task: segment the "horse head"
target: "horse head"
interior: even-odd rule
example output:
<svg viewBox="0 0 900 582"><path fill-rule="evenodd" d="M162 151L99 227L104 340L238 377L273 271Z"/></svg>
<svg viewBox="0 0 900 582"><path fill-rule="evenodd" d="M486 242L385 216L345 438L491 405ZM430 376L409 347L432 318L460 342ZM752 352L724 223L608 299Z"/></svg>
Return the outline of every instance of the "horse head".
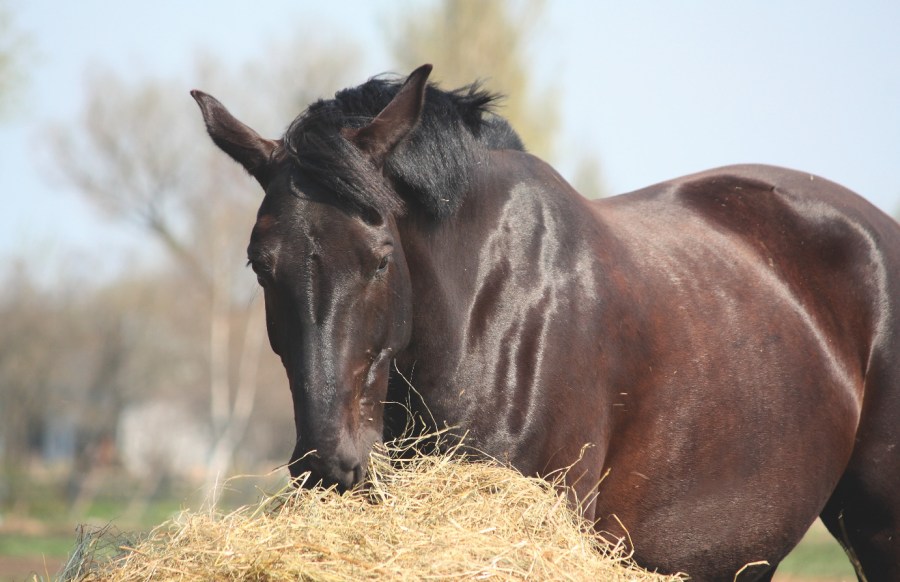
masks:
<svg viewBox="0 0 900 582"><path fill-rule="evenodd" d="M383 438L383 413L392 356L408 344L411 332L411 281L396 222L402 203L383 172L388 155L414 130L422 111L430 64L416 69L376 116L354 120L350 126L321 103L312 106L279 141L266 139L231 115L216 99L198 91L191 92L201 108L208 132L216 145L241 165L259 182L265 192L249 242L248 260L264 292L268 335L272 349L279 355L286 370L293 401L297 439L289 467L292 478L310 473L304 483L332 485L345 490L364 479L370 449Z"/></svg>

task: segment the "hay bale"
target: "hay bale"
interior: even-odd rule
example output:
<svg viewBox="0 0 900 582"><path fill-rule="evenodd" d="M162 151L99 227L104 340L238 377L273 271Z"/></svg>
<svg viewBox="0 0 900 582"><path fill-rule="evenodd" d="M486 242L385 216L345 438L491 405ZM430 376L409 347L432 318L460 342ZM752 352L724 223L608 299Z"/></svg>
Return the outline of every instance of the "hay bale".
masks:
<svg viewBox="0 0 900 582"><path fill-rule="evenodd" d="M370 488L341 495L326 489L285 491L257 505L225 514L218 512L184 513L154 530L144 541L80 575L82 581L193 580L236 580L295 581L469 579L532 580L600 580L619 581L680 580L640 571L619 548L600 545L583 520L570 510L551 484L490 463L465 461L453 456L420 456L402 462L377 453L372 455Z"/></svg>

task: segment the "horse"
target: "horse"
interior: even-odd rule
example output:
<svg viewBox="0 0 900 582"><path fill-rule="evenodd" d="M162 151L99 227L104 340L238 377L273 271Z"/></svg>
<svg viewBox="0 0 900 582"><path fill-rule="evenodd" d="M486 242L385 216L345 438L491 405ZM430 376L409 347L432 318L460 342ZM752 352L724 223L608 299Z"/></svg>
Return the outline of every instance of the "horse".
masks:
<svg viewBox="0 0 900 582"><path fill-rule="evenodd" d="M529 475L547 476L566 468L566 490L602 538L624 538L638 564L655 571L687 573L694 580L768 580L818 516L847 551L862 581L900 581L900 226L852 191L815 175L764 165L737 165L698 173L595 202L583 198L549 165L527 152L510 124L496 112L497 97L477 84L448 92L427 81L432 67L424 64L404 79L381 76L313 103L292 122L281 139L265 139L204 92L192 91L213 142L253 176L265 192L250 238L247 257L263 291L269 342L285 367L293 403L297 438L289 467L291 476L346 491L365 479L369 454L414 412L466 433L466 444Z"/></svg>

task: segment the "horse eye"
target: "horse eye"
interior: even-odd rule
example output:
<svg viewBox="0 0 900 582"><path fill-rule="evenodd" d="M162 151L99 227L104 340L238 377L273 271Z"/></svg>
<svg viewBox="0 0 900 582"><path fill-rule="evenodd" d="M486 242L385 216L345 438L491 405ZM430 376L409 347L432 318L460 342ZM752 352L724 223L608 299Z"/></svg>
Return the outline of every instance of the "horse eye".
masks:
<svg viewBox="0 0 900 582"><path fill-rule="evenodd" d="M257 280L259 285L264 288L267 286L267 270L258 263L252 261L247 262L256 275Z"/></svg>
<svg viewBox="0 0 900 582"><path fill-rule="evenodd" d="M384 273L387 269L388 265L390 261L390 253L381 259L377 269L376 274L380 274Z"/></svg>

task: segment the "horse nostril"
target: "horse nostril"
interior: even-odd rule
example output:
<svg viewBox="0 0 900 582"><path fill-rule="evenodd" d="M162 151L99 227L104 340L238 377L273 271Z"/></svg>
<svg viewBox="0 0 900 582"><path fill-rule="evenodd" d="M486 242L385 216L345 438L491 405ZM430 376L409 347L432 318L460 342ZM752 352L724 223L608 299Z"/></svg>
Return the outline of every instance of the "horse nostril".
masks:
<svg viewBox="0 0 900 582"><path fill-rule="evenodd" d="M350 463L344 464L342 463L338 474L336 480L341 487L345 490L351 489L362 481L365 475L365 466L360 463Z"/></svg>

